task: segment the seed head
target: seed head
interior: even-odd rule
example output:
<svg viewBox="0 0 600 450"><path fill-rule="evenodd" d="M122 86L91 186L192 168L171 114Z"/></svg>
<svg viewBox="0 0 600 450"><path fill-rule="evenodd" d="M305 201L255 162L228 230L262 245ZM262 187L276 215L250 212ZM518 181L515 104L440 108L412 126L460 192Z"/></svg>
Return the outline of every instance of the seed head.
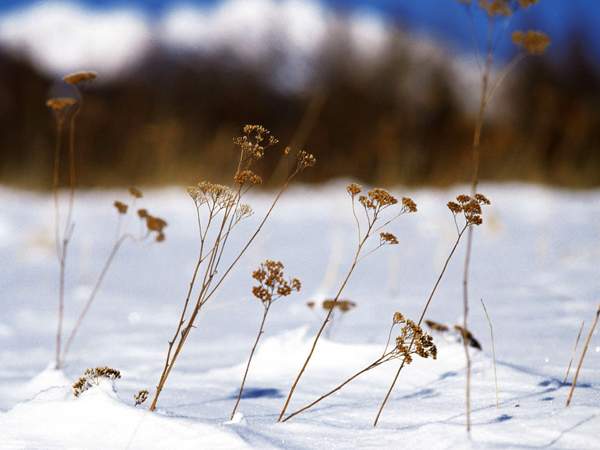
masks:
<svg viewBox="0 0 600 450"><path fill-rule="evenodd" d="M380 235L380 244L383 245L397 245L399 242L395 235L391 233L385 232L381 232Z"/></svg>
<svg viewBox="0 0 600 450"><path fill-rule="evenodd" d="M63 76L63 80L68 84L72 85L76 85L81 83L95 80L97 77L97 73L92 71L82 71L73 73Z"/></svg>
<svg viewBox="0 0 600 450"><path fill-rule="evenodd" d="M58 97L56 98L51 98L46 101L46 106L52 110L57 113L62 112L66 110L77 103L77 99L70 97Z"/></svg>
<svg viewBox="0 0 600 450"><path fill-rule="evenodd" d="M362 191L362 187L359 185L355 183L352 183L348 185L346 189L347 191L351 196L353 198Z"/></svg>
<svg viewBox="0 0 600 450"><path fill-rule="evenodd" d="M135 198L138 199L143 197L143 193L138 189L134 187L130 187L129 189L129 193Z"/></svg>
<svg viewBox="0 0 600 450"><path fill-rule="evenodd" d="M115 201L114 204L115 208L117 209L118 213L123 215L127 213L128 209L128 205L124 203L119 201Z"/></svg>
<svg viewBox="0 0 600 450"><path fill-rule="evenodd" d="M520 31L515 31L512 35L512 40L514 44L523 49L530 54L535 55L539 55L543 54L551 42L550 38L544 32L531 30L526 32Z"/></svg>
<svg viewBox="0 0 600 450"><path fill-rule="evenodd" d="M403 197L402 200L403 210L410 213L414 213L417 212L417 206L415 202L410 198L406 197Z"/></svg>

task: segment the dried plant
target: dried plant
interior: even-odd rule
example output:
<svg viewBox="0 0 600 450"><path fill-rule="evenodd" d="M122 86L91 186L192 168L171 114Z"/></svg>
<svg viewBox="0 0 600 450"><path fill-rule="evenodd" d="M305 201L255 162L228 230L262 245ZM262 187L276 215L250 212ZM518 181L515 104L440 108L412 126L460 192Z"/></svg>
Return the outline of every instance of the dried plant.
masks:
<svg viewBox="0 0 600 450"><path fill-rule="evenodd" d="M283 420L284 422L301 413L309 409L318 403L341 389L359 376L384 364L391 361L401 359L408 365L412 362L415 355L425 359L430 358L437 359L437 349L431 336L423 331L420 325L409 319L399 312L395 312L393 316L387 342L380 357L364 368L328 392L309 404L290 414ZM390 349L390 344L392 333L397 330L397 334L395 340L395 344Z"/></svg>
<svg viewBox="0 0 600 450"><path fill-rule="evenodd" d="M261 301L264 311L257 335L252 348L250 354L242 380L236 402L230 416L231 420L233 420L242 397L246 380L253 357L258 344L261 337L264 332L264 327L267 316L273 303L281 298L291 295L293 291L299 292L301 288L301 282L298 278L285 279L283 270L285 266L279 261L267 260L260 265L260 267L252 273L252 277L259 283L251 289L254 297Z"/></svg>
<svg viewBox="0 0 600 450"><path fill-rule="evenodd" d="M477 51L477 62L480 70L481 84L479 103L479 108L475 123L471 148L473 156L473 170L471 182L471 194L475 195L479 183L480 161L480 141L487 107L505 78L524 57L529 54L534 55L542 54L550 44L550 38L541 31L517 31L513 33L512 42L522 50L517 54L496 77L492 80L492 71L497 44L503 37L512 16L520 10L526 9L538 2L538 0L480 0L476 3L469 0L460 0L467 10L473 26L473 37ZM473 230L469 228L463 273L463 329L468 329L469 298L468 293L468 285L471 253L473 242ZM474 20L474 10L477 6L486 15L485 62L481 62L481 51L475 31ZM471 424L470 415L471 410L470 393L471 363L467 343L464 339L464 348L466 363L466 424L467 432L470 433ZM499 22L503 22L505 26L499 27Z"/></svg>
<svg viewBox="0 0 600 450"><path fill-rule="evenodd" d="M394 245L399 242L393 234L384 231L385 238L381 237L382 229L401 216L408 213L413 213L417 211L417 207L411 198L403 198L400 203L394 196L384 189L375 188L362 195L362 187L352 182L346 189L351 199L352 210L356 225L357 235L357 245L355 253L349 268L335 296L331 301L331 306L315 336L308 354L292 384L277 421L282 421L296 388L306 369L316 349L317 344L326 327L330 321L334 310L346 286L359 262L382 247L389 245ZM380 236L379 243L370 250L366 250L366 246L372 236ZM362 210L361 220L356 209ZM394 213L387 214L390 209L394 209Z"/></svg>
<svg viewBox="0 0 600 450"><path fill-rule="evenodd" d="M95 368L90 368L86 369L83 375L72 386L74 396L77 397L95 385L99 385L100 380L103 379L114 381L121 378L120 371L107 367L97 367Z"/></svg>
<svg viewBox="0 0 600 450"><path fill-rule="evenodd" d="M590 343L596 327L598 323L600 316L600 304L596 311L595 316L584 345L576 371L574 377L568 396L566 403L567 408L570 405L576 387L579 374Z"/></svg>
<svg viewBox="0 0 600 450"><path fill-rule="evenodd" d="M117 254L124 243L129 240L133 242L140 243L145 241L154 235L154 241L161 242L165 240L164 228L167 226L167 222L160 218L150 215L146 209L138 209L136 215L143 225L138 235L128 231L127 227L123 227L123 218L127 216L129 211L129 205L117 199L113 204L117 212L117 223L115 237L112 247L104 263L100 273L94 284L93 288L84 305L66 342L61 357L61 361L63 364L84 319L88 313ZM129 194L133 197L131 209L135 209L137 200L143 197L142 193L138 188L133 187L129 189Z"/></svg>
<svg viewBox="0 0 600 450"><path fill-rule="evenodd" d="M232 140L239 149L240 155L233 178L233 187L225 186L203 181L187 189L196 209L200 243L199 254L192 275L180 315L173 336L169 342L162 371L149 409L155 410L161 393L172 370L194 326L203 305L210 300L260 232L281 197L293 179L300 173L316 163L315 157L304 150L297 152L293 167L254 231L241 247L235 252L236 256L228 263L224 262L223 257L231 234L239 223L253 215L252 208L243 202L245 194L256 185L262 183L262 178L254 172L253 168L256 162L263 158L267 150L275 146L279 142L268 130L259 125L245 125L243 129L243 135ZM192 293L196 287L195 301L192 301ZM283 156L289 156L290 150L286 149ZM153 222L152 225L161 225Z"/></svg>
<svg viewBox="0 0 600 450"><path fill-rule="evenodd" d="M482 213L483 215L482 206L489 205L490 201L482 194L475 194L472 196L463 194L456 197L456 201L451 201L446 205L452 214L457 234L454 244L450 252L427 300L417 324L420 326L422 323L435 293L443 277L451 259L455 252L465 232L483 223ZM394 388L400 374L406 362L403 360L400 365L381 405L374 421L374 426L377 426L379 419L386 404Z"/></svg>
<svg viewBox="0 0 600 450"><path fill-rule="evenodd" d="M51 109L55 117L57 134L54 155L53 182L55 242L59 266L58 314L55 351L55 368L61 368L62 335L63 331L64 305L65 277L68 248L74 230L73 213L76 183L75 144L75 137L76 119L82 107L83 98L77 86L78 82L91 80L96 78L95 74L90 77L91 72L81 72L76 74L71 74L64 77L65 82L71 85L74 91L74 97L62 97L49 99L46 103L47 107ZM69 193L66 216L63 226L61 221L59 194L61 171L62 134L67 120L69 129L68 162L68 179ZM89 74L85 76L81 74Z"/></svg>
<svg viewBox="0 0 600 450"><path fill-rule="evenodd" d="M135 406L138 406L144 403L147 399L149 395L149 391L145 389L144 389L137 392L139 393L134 394L134 398Z"/></svg>

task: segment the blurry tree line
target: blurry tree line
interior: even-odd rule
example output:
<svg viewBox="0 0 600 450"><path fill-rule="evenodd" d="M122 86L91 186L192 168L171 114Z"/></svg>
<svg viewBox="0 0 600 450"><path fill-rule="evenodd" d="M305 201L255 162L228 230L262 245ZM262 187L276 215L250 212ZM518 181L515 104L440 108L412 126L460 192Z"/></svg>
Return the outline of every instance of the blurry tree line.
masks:
<svg viewBox="0 0 600 450"><path fill-rule="evenodd" d="M88 85L77 129L79 184L89 186L180 183L191 183L204 176L218 182L229 175L236 159L232 139L245 123L262 123L281 139L282 145L304 146L318 156L319 164L308 175L313 183L339 177L350 177L374 184L443 185L468 180L471 168L470 142L474 115L462 98L478 94L457 89L456 76L443 59L432 59L426 63L414 56L406 45L393 47L386 57L371 65L346 56L341 40L314 62L319 72L300 90L279 89L270 77L276 58L251 67L233 63L227 54L208 57L157 50L141 64L116 80ZM574 40L567 57L560 61L532 57L516 69L500 95L501 111L489 116L483 142L482 178L495 181L522 180L578 187L600 186L600 71ZM43 189L50 186L55 124L44 100L58 92L56 81L37 71L25 60L0 52L0 183ZM266 159L264 170L275 178L283 173L276 156Z"/></svg>

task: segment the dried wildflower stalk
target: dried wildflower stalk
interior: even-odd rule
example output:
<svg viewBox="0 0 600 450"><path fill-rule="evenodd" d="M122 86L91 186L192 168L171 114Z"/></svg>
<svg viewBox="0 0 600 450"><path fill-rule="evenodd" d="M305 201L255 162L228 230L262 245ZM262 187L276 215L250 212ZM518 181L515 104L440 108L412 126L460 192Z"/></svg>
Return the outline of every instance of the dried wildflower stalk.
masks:
<svg viewBox="0 0 600 450"><path fill-rule="evenodd" d="M409 319L406 319L402 313L396 312L393 316L388 339L381 356L364 368L347 379L336 387L309 404L290 414L283 421L287 421L293 417L309 409L318 403L341 389L359 376L388 362L402 358L408 366L413 360L413 354L425 358L437 359L437 349L431 336L423 331L420 325ZM388 350L391 336L397 326L399 328L399 332L395 340L395 344L392 348Z"/></svg>
<svg viewBox="0 0 600 450"><path fill-rule="evenodd" d="M77 86L79 82L95 79L95 75L86 79L80 79L73 74L64 77L64 81L74 89L75 97L62 97L49 99L45 104L53 111L56 122L57 135L54 156L53 181L53 190L55 217L55 238L59 269L58 315L55 351L55 368L60 368L62 363L61 356L64 311L64 299L66 264L68 252L68 248L74 228L74 224L72 219L74 204L76 180L75 147L75 139L76 119L82 107L83 98ZM69 193L66 217L61 231L61 222L59 198L61 149L64 126L67 121L69 125L68 166Z"/></svg>
<svg viewBox="0 0 600 450"><path fill-rule="evenodd" d="M347 191L351 198L353 215L356 222L357 234L357 248L349 268L335 296L332 300L331 306L314 338L309 352L295 379L292 384L277 421L282 422L295 390L307 367L315 351L318 342L329 321L340 298L358 263L363 259L385 245L393 245L399 242L391 233L381 232L383 228L401 216L407 213L413 213L417 211L416 204L409 198L403 198L398 211L390 217L384 218L385 214L389 208L397 204L398 200L384 189L372 189L365 195L361 195L362 189L359 185L353 183L347 186ZM379 245L367 252L363 253L368 240L379 232L380 240ZM364 216L362 227L356 211L357 207L362 209Z"/></svg>
<svg viewBox="0 0 600 450"><path fill-rule="evenodd" d="M576 387L579 374L585 357L590 343L596 327L600 317L600 305L599 305L596 312L594 320L591 326L582 351L580 358L569 393L566 403L566 407L569 407Z"/></svg>
<svg viewBox="0 0 600 450"><path fill-rule="evenodd" d="M223 268L223 255L231 234L239 223L253 214L252 209L249 205L242 203L245 194L251 189L262 182L262 178L253 172L253 164L263 158L266 150L279 142L268 130L259 125L246 125L243 129L243 135L234 139L234 143L240 150L240 156L233 179L234 184L233 188L204 181L187 189L196 209L200 244L199 254L192 275L175 332L168 345L164 364L149 410L155 410L161 393L172 370L188 338L203 305L210 300L258 235L281 197L293 179L306 168L314 166L316 159L312 154L302 150L297 153L294 167L275 196L269 208L251 235L237 253L236 257ZM196 299L192 302L192 291L197 288ZM203 222L201 211L207 216ZM289 151L284 151L284 155L288 155Z"/></svg>
<svg viewBox="0 0 600 450"><path fill-rule="evenodd" d="M483 299L480 299L490 330L490 334L492 347L493 365L494 377L495 385L495 389L496 407L499 408L499 393L497 373L496 362L495 342L494 337L493 326L489 315Z"/></svg>
<svg viewBox="0 0 600 450"><path fill-rule="evenodd" d="M253 272L252 276L259 284L253 287L252 293L257 299L261 301L264 310L258 333L252 347L242 380L236 402L231 413L230 419L233 420L238 407L241 400L246 380L253 357L258 344L261 337L264 332L264 326L269 310L273 303L281 298L291 295L293 291L299 292L301 288L301 283L299 279L295 278L287 280L284 277L284 266L280 261L267 260L260 265L257 270Z"/></svg>
<svg viewBox="0 0 600 450"><path fill-rule="evenodd" d="M487 23L485 49L486 53L485 63L481 63L480 51L473 24L473 37L477 50L477 60L481 74L481 85L479 109L475 122L472 144L473 168L471 187L471 195L475 194L478 188L480 164L480 142L486 109L495 93L506 77L518 63L522 61L527 54L536 55L543 54L550 43L549 37L540 31L514 32L512 37L513 43L522 49L495 79L491 80L491 75L496 47L507 27L501 28L499 33L496 28L498 20L509 20L512 15L520 9L525 9L535 4L539 0L480 0L476 2L469 0L461 0L460 3L464 4L473 23L473 13L474 3L487 15ZM473 229L469 229L467 239L467 247L465 257L463 273L463 328L468 330L468 315L469 311L468 286L470 263L473 241ZM466 362L466 424L467 432L470 433L471 423L470 389L471 363L467 342L463 339Z"/></svg>
<svg viewBox="0 0 600 450"><path fill-rule="evenodd" d="M579 341L580 341L581 335L584 327L585 321L582 321L576 340L570 360L563 380L563 384L567 383L571 367L575 356Z"/></svg>
<svg viewBox="0 0 600 450"><path fill-rule="evenodd" d="M150 215L146 209L139 209L136 214L139 220L146 225L145 231L141 230L139 236L134 235L126 230L122 230L122 218L127 215L130 206L118 200L113 202L118 214L118 219L114 243L90 294L86 301L70 334L67 340L60 360L64 363L69 350L81 326L81 325L97 295L108 272L117 254L124 242L128 240L139 243L145 241L155 233L154 241L161 242L165 240L164 228L167 226L167 222L161 218ZM139 189L132 187L128 190L133 199L131 209L135 209L136 201L144 196Z"/></svg>
<svg viewBox="0 0 600 450"><path fill-rule="evenodd" d="M95 385L98 385L101 379L104 379L114 381L121 378L120 371L107 367L98 367L86 369L84 373L72 386L74 396L77 397L90 388Z"/></svg>
<svg viewBox="0 0 600 450"><path fill-rule="evenodd" d="M426 302L417 324L421 325L434 295L440 283L452 257L456 250L464 233L469 230L474 226L478 226L483 222L482 215L482 205L490 205L490 201L482 194L475 194L474 196L464 195L457 196L456 201L451 201L447 205L452 214L456 228L457 236L453 246ZM374 426L377 426L379 419L386 404L394 388L400 374L407 361L403 360L399 367L374 420ZM466 346L467 340L463 339ZM463 223L459 226L459 220Z"/></svg>

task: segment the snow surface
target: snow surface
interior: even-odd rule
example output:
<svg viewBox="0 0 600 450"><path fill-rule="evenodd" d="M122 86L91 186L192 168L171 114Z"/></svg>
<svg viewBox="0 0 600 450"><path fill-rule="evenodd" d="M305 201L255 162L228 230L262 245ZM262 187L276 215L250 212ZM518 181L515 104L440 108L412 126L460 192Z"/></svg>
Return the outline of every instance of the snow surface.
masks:
<svg viewBox="0 0 600 450"><path fill-rule="evenodd" d="M146 191L143 206L168 220L167 241L161 244L124 245L74 345L65 372L52 370L56 302L57 264L53 253L52 198L48 196L0 188L0 279L2 302L0 318L0 449L333 448L391 448L430 449L535 448L600 449L600 340L595 333L570 409L564 406L569 387L561 383L580 323L586 320L586 333L600 298L600 191L573 192L523 185L484 185L481 190L494 202L486 213L486 222L476 233L472 282L471 329L483 346L483 352L473 351L473 433L470 441L464 430L464 357L462 346L451 337L438 336L439 360L418 360L404 371L376 430L370 425L398 365L393 362L367 374L304 414L282 425L275 422L292 379L301 364L323 311L306 308L305 302L333 295L351 257L356 237L343 183L316 188L296 187L286 195L263 232L215 299L208 303L164 391L156 414L133 405L133 394L156 383L197 252L194 209L182 188ZM448 190L393 190L399 195L411 195L418 204L420 213L403 218L390 228L399 238L400 246L382 249L362 263L343 295L359 304L355 310L334 322L328 338L322 341L291 405L290 412L321 395L376 358L383 349L394 310L416 319L456 234L445 203L462 190L458 187ZM108 252L116 223L111 201L126 198L124 192L96 191L77 194L75 235L69 261L66 304L66 330L70 329ZM250 295L250 271L267 257L284 261L288 273L302 279L304 291L273 306L248 379L238 416L228 421L262 309ZM460 322L462 250L453 260L427 317L451 325ZM106 365L119 369L123 375L114 388L103 383L74 399L69 385L87 368ZM479 299L484 298L494 324L501 406L496 409L489 330ZM239 229L240 236L248 234L267 205L269 194L256 194L251 202L257 214Z"/></svg>

